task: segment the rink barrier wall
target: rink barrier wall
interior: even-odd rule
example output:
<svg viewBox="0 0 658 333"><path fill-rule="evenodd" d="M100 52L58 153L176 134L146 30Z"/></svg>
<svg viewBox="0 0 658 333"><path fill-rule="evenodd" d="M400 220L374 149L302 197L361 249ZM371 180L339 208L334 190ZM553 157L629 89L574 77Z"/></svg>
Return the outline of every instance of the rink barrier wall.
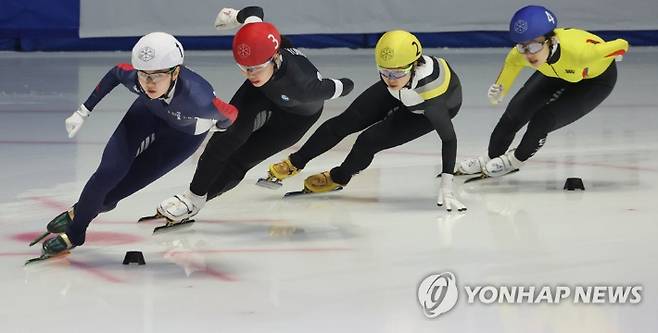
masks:
<svg viewBox="0 0 658 333"><path fill-rule="evenodd" d="M75 36L66 36L71 31L46 31L39 33L34 29L25 32L20 32L15 36L7 38L6 31L0 32L0 50L21 51L126 51L130 50L139 37L121 37L79 38ZM468 31L458 32L416 33L425 48L437 47L460 48L509 47L513 45L509 39L507 31ZM309 48L373 48L381 33L370 33L368 34L313 34L287 35L296 47ZM633 46L653 46L658 45L658 30L641 30L637 31L592 31L606 40L612 40L618 38L624 38ZM177 36L187 50L227 50L231 48L232 36Z"/></svg>

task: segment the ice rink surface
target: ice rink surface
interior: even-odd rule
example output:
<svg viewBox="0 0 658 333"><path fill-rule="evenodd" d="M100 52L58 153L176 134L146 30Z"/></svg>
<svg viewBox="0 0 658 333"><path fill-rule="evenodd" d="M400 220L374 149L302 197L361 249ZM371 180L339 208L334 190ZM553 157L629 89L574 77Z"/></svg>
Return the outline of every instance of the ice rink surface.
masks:
<svg viewBox="0 0 658 333"><path fill-rule="evenodd" d="M41 251L26 245L51 219L74 203L98 163L105 143L135 96L121 86L99 104L74 140L68 140L63 121L84 100L111 66L129 60L129 53L0 53L0 148L2 163L0 201L1 278L0 327L2 332L456 332L656 332L658 328L658 204L658 48L632 48L619 65L619 80L610 98L583 119L550 135L545 146L517 174L465 186L457 178L455 189L469 209L466 214L448 213L435 205L441 159L439 137L434 133L377 155L371 167L354 178L343 192L282 200L283 192L300 189L304 177L340 164L357 136L350 136L332 151L312 161L300 175L286 181L282 190L273 191L253 185L270 163L282 159L296 147L279 153L253 169L239 187L209 203L189 228L154 236L151 232L155 224L136 225L137 217L152 214L159 201L185 189L191 180L200 151L173 172L120 203L115 210L99 216L90 226L86 244L67 257L26 267L22 263ZM498 73L506 50L431 50L425 54L444 56L459 75L464 88L464 104L454 123L458 136L458 159L485 153L489 135L506 105L489 106L485 92ZM548 286L643 286L641 304L496 304L468 303L464 285ZM343 111L356 95L378 79L371 50L315 50L306 52L325 77L351 77L357 85L347 98L327 102L320 122ZM429 273L454 272L461 292L456 308L434 320L425 318L416 296L418 284ZM227 100L243 81L228 52L187 52L186 64L212 82L219 96ZM122 265L123 254L131 249L144 252L147 266ZM567 177L582 177L586 191L564 191L562 187ZM515 84L514 92L532 71L527 68Z"/></svg>

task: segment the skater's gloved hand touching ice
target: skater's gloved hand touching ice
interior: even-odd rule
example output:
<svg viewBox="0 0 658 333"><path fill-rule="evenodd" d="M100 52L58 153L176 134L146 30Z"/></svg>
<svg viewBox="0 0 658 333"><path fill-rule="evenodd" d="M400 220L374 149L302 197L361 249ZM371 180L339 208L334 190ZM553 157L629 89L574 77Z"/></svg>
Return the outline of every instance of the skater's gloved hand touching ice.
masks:
<svg viewBox="0 0 658 333"><path fill-rule="evenodd" d="M189 190L185 191L185 192L166 199L157 207L157 211L171 221L179 222L183 220L188 219L196 215L204 206L206 202L206 195L200 196L193 193Z"/></svg>
<svg viewBox="0 0 658 333"><path fill-rule="evenodd" d="M454 209L460 212L465 211L467 209L456 197L453 192L452 186L454 177L452 174L442 173L440 179L441 179L437 203L438 206L445 206L446 210L450 212Z"/></svg>
<svg viewBox="0 0 658 333"><path fill-rule="evenodd" d="M491 103L493 104L497 104L501 102L503 98L502 94L504 89L502 85L500 84L495 83L490 86L490 87L488 91L488 97Z"/></svg>
<svg viewBox="0 0 658 333"><path fill-rule="evenodd" d="M65 124L68 135L69 138L73 138L77 133L80 129L83 123L84 123L84 119L88 117L90 112L83 103L74 113L65 120Z"/></svg>

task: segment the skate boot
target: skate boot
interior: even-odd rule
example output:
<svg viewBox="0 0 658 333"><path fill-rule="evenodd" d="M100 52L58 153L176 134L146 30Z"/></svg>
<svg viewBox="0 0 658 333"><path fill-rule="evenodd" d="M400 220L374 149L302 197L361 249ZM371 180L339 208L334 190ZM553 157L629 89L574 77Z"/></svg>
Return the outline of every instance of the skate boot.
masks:
<svg viewBox="0 0 658 333"><path fill-rule="evenodd" d="M68 225L71 224L74 217L74 209L73 207L57 216L47 224L47 231L36 238L28 246L32 246L40 241L46 237L51 233L64 233Z"/></svg>
<svg viewBox="0 0 658 333"><path fill-rule="evenodd" d="M340 190L345 186L332 181L329 170L324 172L307 177L304 182L304 190L310 193L321 193L335 191Z"/></svg>
<svg viewBox="0 0 658 333"><path fill-rule="evenodd" d="M515 149L509 151L502 155L492 159L484 165L483 173L490 177L498 177L519 169L522 166L523 162L518 160L514 155Z"/></svg>
<svg viewBox="0 0 658 333"><path fill-rule="evenodd" d="M51 257L61 254L73 248L74 248L66 233L61 233L57 236L49 239L44 242L42 248L42 255L47 255Z"/></svg>
<svg viewBox="0 0 658 333"><path fill-rule="evenodd" d="M266 187L272 189L276 189L282 186L282 180L287 178L298 174L301 170L294 166L291 162L289 158L288 158L280 162L272 164L269 166L267 178L260 178L256 184L260 186Z"/></svg>
<svg viewBox="0 0 658 333"><path fill-rule="evenodd" d="M46 260L52 258L61 256L69 253L69 250L75 247L71 242L66 234L67 233L61 233L54 237L49 239L44 242L42 246L42 251L41 256L27 260L25 264L26 265L34 262Z"/></svg>
<svg viewBox="0 0 658 333"><path fill-rule="evenodd" d="M188 220L199 213L201 209L205 206L207 199L207 195L197 195L189 190L164 200L161 203L157 208L157 212L166 218L169 222L180 222L186 220Z"/></svg>
<svg viewBox="0 0 658 333"><path fill-rule="evenodd" d="M455 176L466 175L470 175L482 173L484 168L486 164L490 159L486 156L481 156L479 157L463 160L456 165Z"/></svg>
<svg viewBox="0 0 658 333"><path fill-rule="evenodd" d="M199 213L202 208L204 207L207 200L207 195L200 196L195 194L189 190L185 191L185 192L166 199L157 207L155 215L142 217L137 221L140 222L165 219L166 221L165 225L154 228L153 232L155 233L162 230L189 224L196 221L191 218Z"/></svg>

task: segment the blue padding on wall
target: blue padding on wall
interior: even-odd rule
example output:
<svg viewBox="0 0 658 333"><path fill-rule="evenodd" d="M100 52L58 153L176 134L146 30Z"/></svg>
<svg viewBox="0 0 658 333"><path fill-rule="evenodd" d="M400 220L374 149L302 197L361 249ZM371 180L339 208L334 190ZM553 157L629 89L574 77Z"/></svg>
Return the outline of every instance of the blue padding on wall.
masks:
<svg viewBox="0 0 658 333"><path fill-rule="evenodd" d="M130 50L139 37L88 38L68 37L63 29L56 33L50 34L45 38L33 34L29 34L19 39L19 43L0 43L0 49L8 50L13 49L23 51L87 51ZM425 47L506 47L513 46L506 31L471 31L463 32L418 33L417 35ZM382 33L374 33L372 34L323 34L287 35L296 47L315 48L341 47L352 48L373 48ZM658 45L658 30L648 30L644 31L593 31L606 40L621 38L627 39L632 46L641 46ZM227 50L231 48L232 36L183 37L179 36L180 40L188 50Z"/></svg>
<svg viewBox="0 0 658 333"><path fill-rule="evenodd" d="M78 40L80 4L79 0L3 0L0 10L0 50L18 50L23 51L46 50L50 47L38 48L33 48L31 43L24 47L23 42L31 40L40 40L39 45L49 46L48 41L52 39L61 39Z"/></svg>
<svg viewBox="0 0 658 333"><path fill-rule="evenodd" d="M16 50L18 47L18 40L13 38L0 38L0 50Z"/></svg>
<svg viewBox="0 0 658 333"><path fill-rule="evenodd" d="M0 9L0 38L17 38L32 37L42 39L47 39L53 37L60 37L77 38L79 27L80 5L79 0L3 0Z"/></svg>

